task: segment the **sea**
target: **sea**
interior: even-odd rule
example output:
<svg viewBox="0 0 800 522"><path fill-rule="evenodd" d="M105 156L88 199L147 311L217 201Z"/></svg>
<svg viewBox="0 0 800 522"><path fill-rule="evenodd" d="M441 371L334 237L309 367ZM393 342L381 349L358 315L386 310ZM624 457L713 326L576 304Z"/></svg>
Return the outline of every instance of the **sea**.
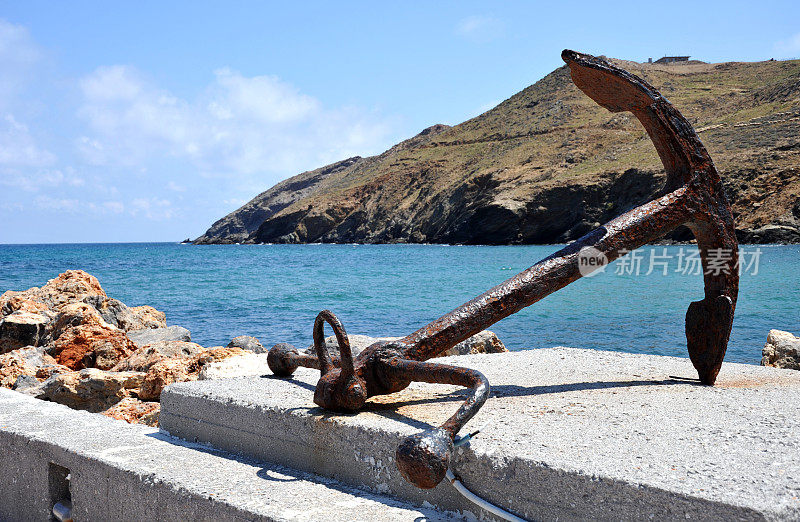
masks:
<svg viewBox="0 0 800 522"><path fill-rule="evenodd" d="M169 243L120 244L0 245L0 292L40 286L66 269L82 269L97 277L107 294L131 306L150 305L166 313L168 323L188 327L194 341L204 346L226 345L236 335L254 335L267 347L282 341L304 348L312 343L312 326L318 311L328 308L338 315L349 334L403 337L561 248L557 245L538 246L482 246L322 244L293 245L196 245ZM686 357L684 318L689 303L704 296L696 246L645 246L490 327L511 351L563 346ZM740 294L726 361L758 364L769 329L780 329L800 334L800 245L742 245Z"/></svg>

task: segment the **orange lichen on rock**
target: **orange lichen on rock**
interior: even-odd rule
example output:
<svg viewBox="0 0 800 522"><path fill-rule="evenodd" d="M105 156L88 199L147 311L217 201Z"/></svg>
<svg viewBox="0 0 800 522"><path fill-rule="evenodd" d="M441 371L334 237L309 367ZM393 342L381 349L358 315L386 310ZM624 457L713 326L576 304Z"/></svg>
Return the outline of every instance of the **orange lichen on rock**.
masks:
<svg viewBox="0 0 800 522"><path fill-rule="evenodd" d="M229 347L216 346L207 349L200 353L197 359L198 366L201 367L207 364L220 361L235 356L245 355L250 353L252 353L237 347Z"/></svg>
<svg viewBox="0 0 800 522"><path fill-rule="evenodd" d="M153 365L147 372L145 376L139 392L139 398L145 400L156 401L160 399L160 395L164 388L173 383L197 380L199 369L196 358L180 358L176 359L165 359Z"/></svg>
<svg viewBox="0 0 800 522"><path fill-rule="evenodd" d="M115 419L125 421L129 423L136 423L154 427L158 427L158 416L160 412L160 403L156 402L147 402L131 397L123 399L110 408L100 413Z"/></svg>
<svg viewBox="0 0 800 522"><path fill-rule="evenodd" d="M47 303L53 308L57 308L64 304L81 301L87 297L97 295L106 297L106 294L96 277L89 274L82 270L68 270L55 278L50 280L39 290L42 300Z"/></svg>
<svg viewBox="0 0 800 522"><path fill-rule="evenodd" d="M0 355L0 387L12 388L19 376L26 375L35 376L37 369L26 364L20 359L12 357L11 353Z"/></svg>
<svg viewBox="0 0 800 522"><path fill-rule="evenodd" d="M7 291L0 296L0 316L5 316L17 311L23 311L36 313L44 311L48 309L46 304L30 297L23 292Z"/></svg>
<svg viewBox="0 0 800 522"><path fill-rule="evenodd" d="M139 397L145 400L159 400L160 395L164 388L173 383L197 380L200 372L205 365L235 356L244 355L250 352L234 347L219 347L210 348L195 356L165 359L154 364L149 368L142 384Z"/></svg>
<svg viewBox="0 0 800 522"><path fill-rule="evenodd" d="M137 347L125 334L122 330L96 324L83 324L70 328L60 335L54 344L55 357L57 362L75 370L86 368L96 368L108 370L136 351Z"/></svg>
<svg viewBox="0 0 800 522"><path fill-rule="evenodd" d="M158 328L163 328L167 326L165 313L156 309L151 306L143 305L144 306L130 307L130 310L138 322L139 323L138 327L151 329Z"/></svg>

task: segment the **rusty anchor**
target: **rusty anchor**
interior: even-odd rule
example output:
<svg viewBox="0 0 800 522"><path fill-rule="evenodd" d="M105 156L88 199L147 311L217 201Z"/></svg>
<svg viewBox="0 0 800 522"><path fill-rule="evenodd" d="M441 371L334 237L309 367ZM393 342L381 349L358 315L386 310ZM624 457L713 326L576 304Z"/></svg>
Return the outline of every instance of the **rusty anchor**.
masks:
<svg viewBox="0 0 800 522"><path fill-rule="evenodd" d="M562 54L575 85L598 104L613 112L631 111L649 133L666 171L667 181L660 197L625 213L589 233L536 264L413 333L397 341L374 343L353 359L345 329L333 313L325 309L316 317L313 334L316 355L301 353L285 343L273 346L267 360L275 376L288 377L300 366L318 369L322 372L314 393L314 402L325 409L337 411L358 411L369 397L397 392L414 382L452 384L472 390L454 415L441 425L404 439L396 450L396 463L405 480L421 488L433 488L444 478L459 430L474 416L490 394L489 382L479 371L426 361L495 323L581 278L580 255L589 248L611 261L683 225L689 226L697 241L704 270L704 299L691 303L686 314L686 336L689 355L702 383L713 385L723 361L731 329L738 292L738 250L732 214L714 164L689 122L647 82L597 57L566 50ZM331 356L326 347L323 330L325 322L331 326L338 342L340 356ZM710 270L712 254L722 260L722 266Z"/></svg>

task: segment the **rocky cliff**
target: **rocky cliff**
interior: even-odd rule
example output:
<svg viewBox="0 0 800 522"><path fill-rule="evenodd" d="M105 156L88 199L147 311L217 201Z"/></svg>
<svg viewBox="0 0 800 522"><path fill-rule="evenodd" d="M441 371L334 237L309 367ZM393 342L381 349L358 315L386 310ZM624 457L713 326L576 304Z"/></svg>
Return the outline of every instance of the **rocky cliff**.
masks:
<svg viewBox="0 0 800 522"><path fill-rule="evenodd" d="M552 243L570 241L626 210L651 198L663 185L664 173L653 146L638 121L630 113L612 114L593 103L573 85L564 66L484 114L453 127L435 125L379 155L367 158L354 157L283 181L217 222L194 243L415 242L480 244ZM692 122L716 162L733 207L741 242L800 242L800 60L740 63L665 65L615 62L653 84ZM672 239L691 239L688 230L674 232Z"/></svg>

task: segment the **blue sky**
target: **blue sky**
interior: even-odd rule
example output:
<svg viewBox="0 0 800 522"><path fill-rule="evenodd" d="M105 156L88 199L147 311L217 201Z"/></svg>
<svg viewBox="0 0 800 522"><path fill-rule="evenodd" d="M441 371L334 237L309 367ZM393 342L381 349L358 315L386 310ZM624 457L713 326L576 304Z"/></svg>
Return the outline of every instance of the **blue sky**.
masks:
<svg viewBox="0 0 800 522"><path fill-rule="evenodd" d="M563 47L637 61L683 53L708 62L800 58L800 2L676 2L657 4L642 2L308 2L27 2L0 2L0 243L152 241L171 241L199 235L213 222L285 177L351 156L375 154L435 123L457 124L486 110L562 65L559 55Z"/></svg>

